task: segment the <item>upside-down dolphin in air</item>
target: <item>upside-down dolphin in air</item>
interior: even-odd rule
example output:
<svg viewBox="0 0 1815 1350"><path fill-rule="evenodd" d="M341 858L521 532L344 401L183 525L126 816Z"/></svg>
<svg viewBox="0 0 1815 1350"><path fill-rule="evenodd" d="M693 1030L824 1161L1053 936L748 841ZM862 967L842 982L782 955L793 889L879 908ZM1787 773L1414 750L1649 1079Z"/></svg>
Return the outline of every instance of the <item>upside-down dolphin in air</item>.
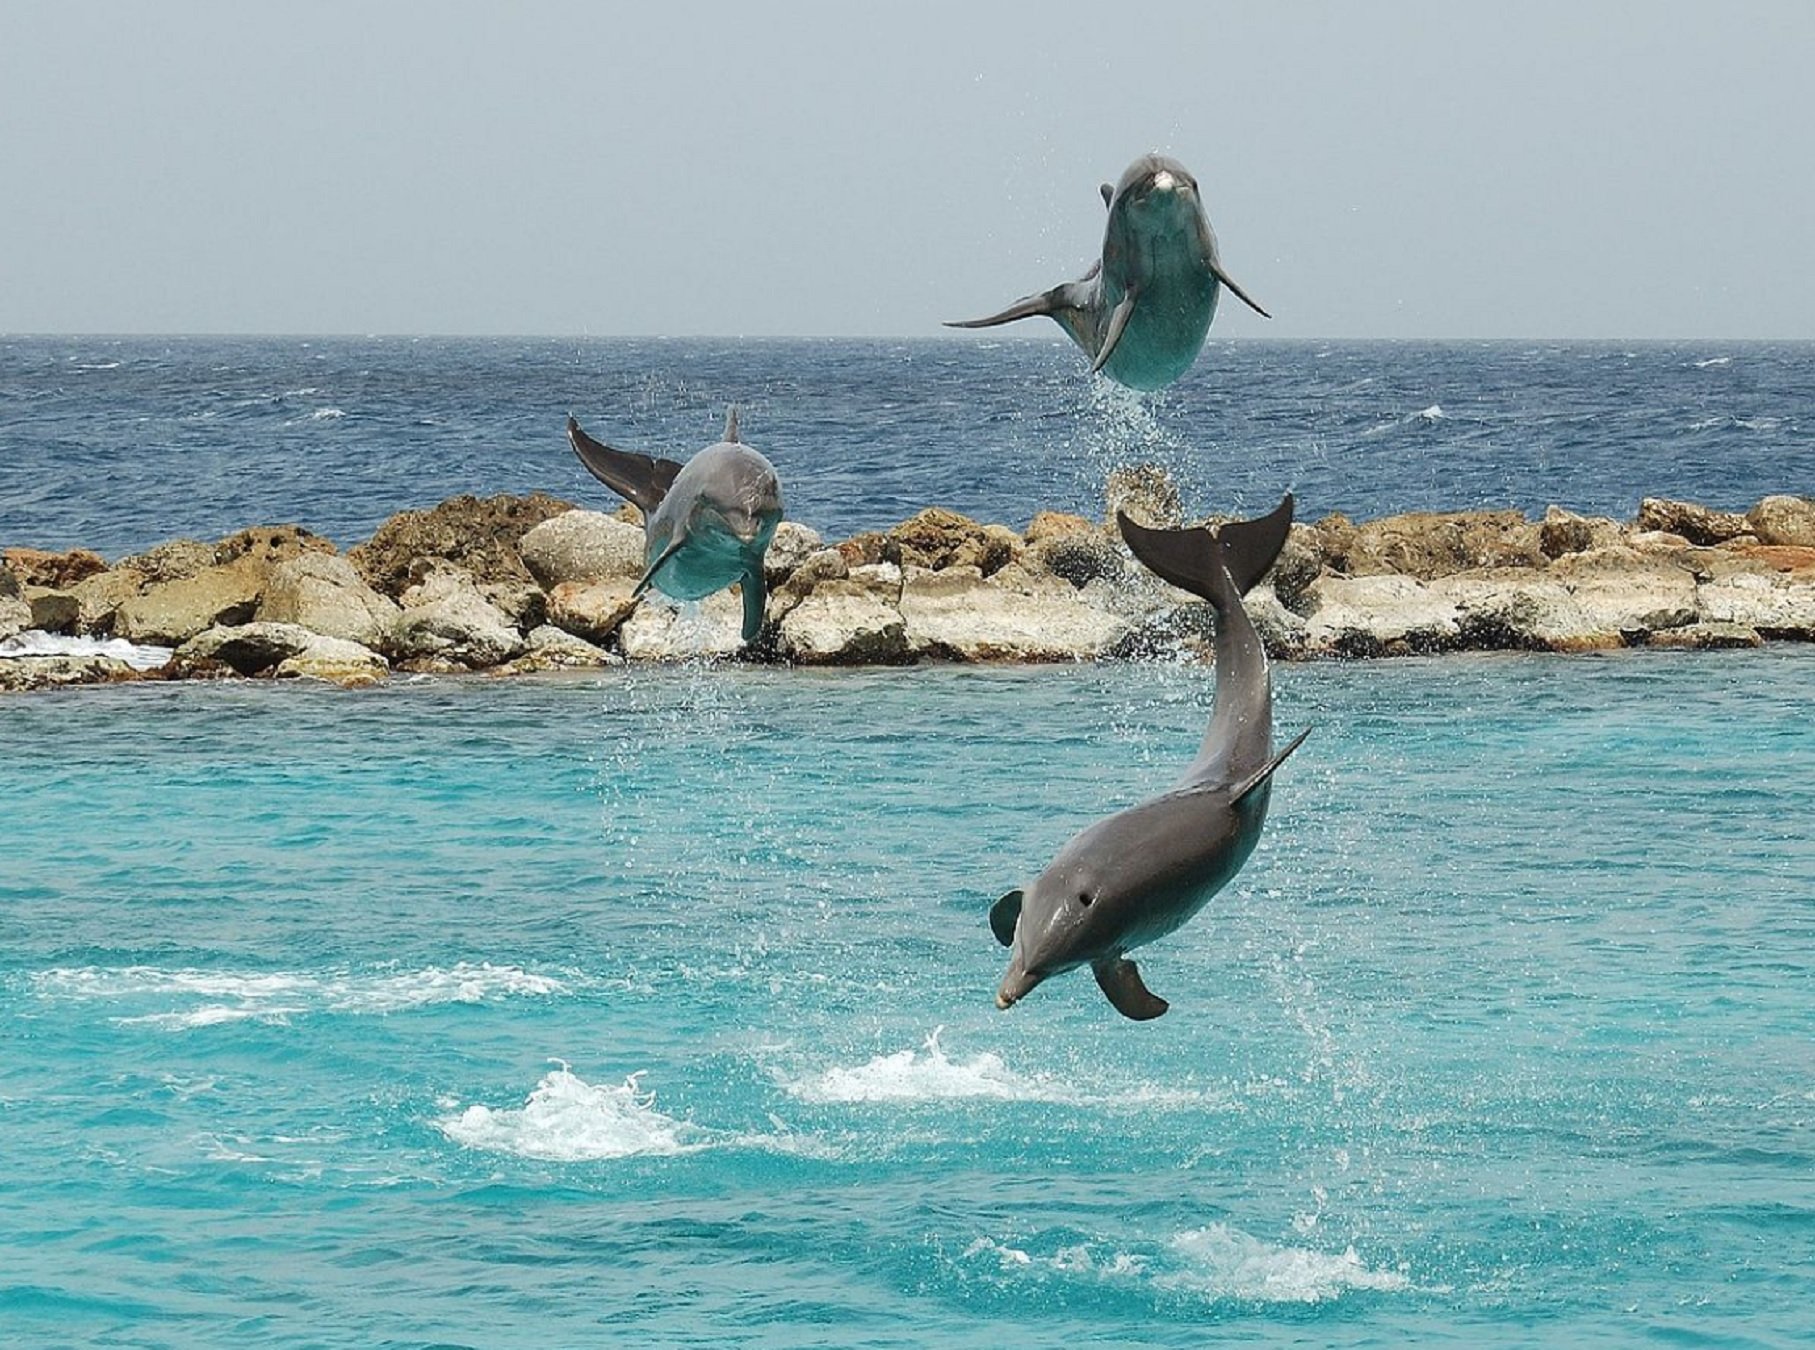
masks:
<svg viewBox="0 0 1815 1350"><path fill-rule="evenodd" d="M1195 178L1177 160L1150 153L1131 163L1116 186L1101 185L1108 221L1100 260L1083 278L1022 299L991 317L947 324L953 327L982 328L1042 314L1054 318L1092 361L1092 369L1138 391L1160 390L1189 369L1204 343L1223 285L1263 317L1271 317L1224 271Z"/></svg>
<svg viewBox="0 0 1815 1350"><path fill-rule="evenodd" d="M575 453L592 475L643 510L646 539L646 569L635 590L638 596L651 586L680 601L698 599L741 582L743 607L742 638L746 643L756 636L765 612L764 555L784 512L777 473L765 457L740 441L736 407L730 408L722 441L702 450L685 464L617 450L588 436L573 417L568 418L567 433Z"/></svg>
<svg viewBox="0 0 1815 1350"><path fill-rule="evenodd" d="M1196 757L1169 791L1095 823L1072 838L1030 886L1002 895L989 912L992 933L1013 952L995 999L1000 1008L1010 1008L1044 980L1080 965L1090 965L1103 992L1118 1011L1135 1021L1157 1018L1170 1006L1148 990L1127 952L1169 934L1185 923L1240 870L1257 842L1268 808L1271 775L1309 734L1303 733L1277 755L1273 750L1270 678L1265 650L1239 598L1270 569L1289 532L1294 501L1289 494L1269 516L1210 529L1164 530L1144 528L1118 512L1121 532L1138 559L1163 579L1209 600L1216 614L1214 703L1209 725Z"/></svg>

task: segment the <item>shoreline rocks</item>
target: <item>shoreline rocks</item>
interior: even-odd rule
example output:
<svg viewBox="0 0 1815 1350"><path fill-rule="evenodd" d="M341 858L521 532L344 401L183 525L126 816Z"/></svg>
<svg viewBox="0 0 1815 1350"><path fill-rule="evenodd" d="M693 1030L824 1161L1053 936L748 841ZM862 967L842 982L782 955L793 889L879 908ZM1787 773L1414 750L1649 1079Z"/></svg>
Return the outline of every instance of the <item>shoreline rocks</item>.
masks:
<svg viewBox="0 0 1815 1350"><path fill-rule="evenodd" d="M393 671L509 674L700 658L808 665L1082 661L1207 653L1213 624L1205 603L1146 574L1106 524L1044 510L1022 532L933 506L890 528L828 542L802 524L785 522L768 557L769 604L761 634L746 648L738 642L742 602L730 591L679 609L660 595L632 595L642 564L641 528L627 514L581 510L543 494L455 499L425 511L403 511L346 554L298 525L250 527L215 543L176 539L109 566L98 554L13 548L0 553L0 644L19 634L52 634L73 645L114 638L176 649L166 664L150 671L94 654L0 655L0 690L139 679L309 678L355 688L381 682ZM1815 498L1774 495L1742 514L1649 497L1626 524L1551 507L1536 521L1516 511L1413 512L1360 523L1339 515L1296 525L1278 564L1249 597L1249 610L1277 660L1346 659L1489 650L1577 652L1646 646L1701 650L1815 639ZM1176 518L1177 491L1150 465L1115 478L1112 503L1153 519Z"/></svg>

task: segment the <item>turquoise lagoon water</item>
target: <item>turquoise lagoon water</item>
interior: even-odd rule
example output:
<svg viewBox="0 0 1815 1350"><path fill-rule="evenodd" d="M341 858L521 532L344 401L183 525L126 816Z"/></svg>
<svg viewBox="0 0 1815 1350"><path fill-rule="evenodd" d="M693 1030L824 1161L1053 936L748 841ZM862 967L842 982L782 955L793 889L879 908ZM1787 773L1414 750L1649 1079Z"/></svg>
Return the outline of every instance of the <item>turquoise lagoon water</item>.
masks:
<svg viewBox="0 0 1815 1350"><path fill-rule="evenodd" d="M1318 729L1280 776L1265 840L1237 883L1142 964L1173 1012L1146 1026L1117 1018L1082 973L1053 981L1008 1015L990 1003L1004 961L983 912L1083 823L1168 781L1202 731L1209 674L1189 665L817 672L689 667L517 682L423 680L365 693L247 684L99 688L0 703L0 1324L9 1343L912 1346L1107 1344L1798 1344L1815 1328L1815 728L1815 651L1466 658L1278 670L1280 730Z"/></svg>

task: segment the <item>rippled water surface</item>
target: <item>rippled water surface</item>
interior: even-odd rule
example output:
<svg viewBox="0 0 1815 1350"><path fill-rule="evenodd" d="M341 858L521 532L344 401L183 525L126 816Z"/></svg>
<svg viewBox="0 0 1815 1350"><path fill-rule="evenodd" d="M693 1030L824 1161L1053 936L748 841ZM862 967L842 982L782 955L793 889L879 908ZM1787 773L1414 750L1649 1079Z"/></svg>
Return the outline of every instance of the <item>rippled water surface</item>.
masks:
<svg viewBox="0 0 1815 1350"><path fill-rule="evenodd" d="M392 513L464 493L543 490L597 506L608 496L576 463L562 433L570 410L600 436L626 448L682 459L718 437L728 402L743 405L743 434L777 464L792 516L831 536L889 525L932 503L1021 527L1041 507L1100 513L1104 475L1117 464L1153 460L1173 470L1193 511L1239 511L1270 506L1290 486L1305 518L1506 505L1541 514L1548 502L1629 519L1643 495L1678 497L1741 511L1769 492L1815 493L1815 343L1213 343L1177 386L1145 401L1086 375L1079 353L1060 337L1000 340L850 341L162 338L0 338L0 544L95 548L112 558L182 534L213 539L251 524L296 521L349 546Z"/></svg>
<svg viewBox="0 0 1815 1350"><path fill-rule="evenodd" d="M1207 671L1179 666L839 673L701 668L621 671L551 682L422 681L354 695L285 685L125 686L0 702L0 1324L26 1342L967 1346L1001 1344L1798 1344L1815 1308L1815 842L1815 651L1468 658L1279 670L1280 729L1318 728L1280 775L1264 843L1232 888L1141 963L1172 1013L1142 1026L1118 1018L1083 973L1052 981L1007 1015L990 1004L1003 961L982 915L1085 821L1169 781L1207 715Z"/></svg>

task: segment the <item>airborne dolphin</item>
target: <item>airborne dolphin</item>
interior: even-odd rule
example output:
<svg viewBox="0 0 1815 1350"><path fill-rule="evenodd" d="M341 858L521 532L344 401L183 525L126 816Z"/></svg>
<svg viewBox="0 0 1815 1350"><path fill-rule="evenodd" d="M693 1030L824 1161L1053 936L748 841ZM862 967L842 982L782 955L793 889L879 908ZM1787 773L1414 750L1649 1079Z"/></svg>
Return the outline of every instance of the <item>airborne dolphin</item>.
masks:
<svg viewBox="0 0 1815 1350"><path fill-rule="evenodd" d="M1208 599L1218 616L1214 650L1216 684L1211 720L1195 760L1168 792L1092 824L1070 840L1030 886L1008 892L992 906L989 918L995 937L1013 953L995 1000L1005 1010L1053 975L1088 963L1109 1002L1125 1016L1139 1021L1161 1016L1169 1005L1147 989L1127 952L1179 929L1240 870L1259 838L1268 805L1271 775L1304 739L1304 733L1276 755L1273 751L1270 678L1264 647L1239 598L1272 567L1289 531L1294 503L1289 493L1269 516L1210 529L1155 530L1118 515L1123 536L1139 559L1165 580Z"/></svg>
<svg viewBox="0 0 1815 1350"><path fill-rule="evenodd" d="M639 595L652 585L677 600L698 599L741 582L743 606L742 638L746 643L757 635L765 610L764 554L784 513L778 477L768 459L740 441L736 407L730 408L722 441L698 452L687 464L616 450L589 437L571 415L567 422L568 437L581 462L595 477L640 508L645 516L646 569L635 591Z"/></svg>
<svg viewBox="0 0 1815 1350"><path fill-rule="evenodd" d="M1223 285L1263 317L1271 317L1224 271L1195 178L1177 160L1151 153L1131 163L1114 188L1104 183L1100 189L1109 213L1101 258L1082 279L1024 298L991 317L946 325L979 329L1041 314L1054 318L1092 361L1092 368L1133 389L1151 392L1172 383L1190 367L1204 343Z"/></svg>

